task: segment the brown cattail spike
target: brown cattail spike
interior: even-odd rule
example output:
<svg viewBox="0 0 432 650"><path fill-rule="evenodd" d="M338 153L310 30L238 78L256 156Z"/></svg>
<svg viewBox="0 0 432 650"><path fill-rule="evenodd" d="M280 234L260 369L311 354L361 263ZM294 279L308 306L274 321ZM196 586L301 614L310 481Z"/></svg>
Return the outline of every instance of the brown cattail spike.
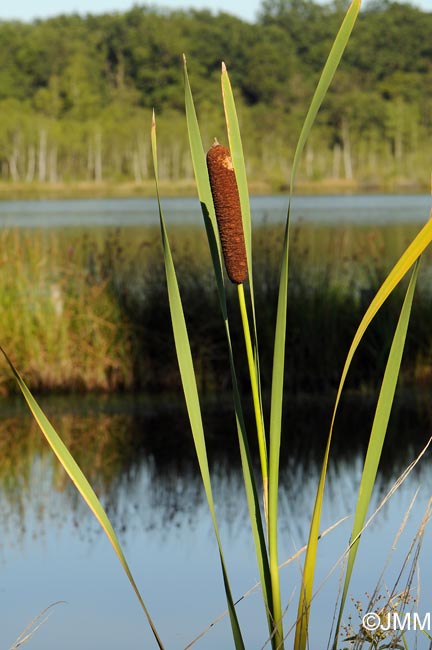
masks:
<svg viewBox="0 0 432 650"><path fill-rule="evenodd" d="M223 254L228 277L233 283L241 284L247 279L247 260L239 195L231 155L227 148L219 144L215 137L215 142L207 153L207 165Z"/></svg>

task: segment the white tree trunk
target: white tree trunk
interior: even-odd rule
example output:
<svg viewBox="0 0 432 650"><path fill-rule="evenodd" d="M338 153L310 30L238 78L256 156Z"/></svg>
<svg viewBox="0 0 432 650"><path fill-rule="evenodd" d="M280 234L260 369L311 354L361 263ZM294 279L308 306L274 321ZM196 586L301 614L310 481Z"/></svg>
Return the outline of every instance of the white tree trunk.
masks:
<svg viewBox="0 0 432 650"><path fill-rule="evenodd" d="M99 183L103 181L103 173L102 150L102 132L98 129L95 133L95 146L94 177L95 181Z"/></svg>
<svg viewBox="0 0 432 650"><path fill-rule="evenodd" d="M58 179L57 166L57 146L55 145L51 147L49 155L49 183L57 183Z"/></svg>
<svg viewBox="0 0 432 650"><path fill-rule="evenodd" d="M343 152L343 156L345 176L346 180L353 180L353 171L351 153L351 149L349 129L348 121L345 119L343 119L342 124L342 132Z"/></svg>
<svg viewBox="0 0 432 650"><path fill-rule="evenodd" d="M19 159L19 139L17 134L15 132L13 140L13 147L12 152L8 159L9 167L11 178L13 182L19 181L18 161Z"/></svg>
<svg viewBox="0 0 432 650"><path fill-rule="evenodd" d="M27 167L26 177L26 181L30 183L34 180L36 165L36 151L34 145L30 145L28 150Z"/></svg>
<svg viewBox="0 0 432 650"><path fill-rule="evenodd" d="M38 167L38 176L39 182L45 182L47 175L47 132L45 128L41 128L39 132L39 144Z"/></svg>

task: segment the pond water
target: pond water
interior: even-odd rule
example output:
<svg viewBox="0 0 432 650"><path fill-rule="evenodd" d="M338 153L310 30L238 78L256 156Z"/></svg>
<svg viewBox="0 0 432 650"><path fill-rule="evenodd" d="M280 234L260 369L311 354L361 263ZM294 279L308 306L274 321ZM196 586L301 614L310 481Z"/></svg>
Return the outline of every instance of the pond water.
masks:
<svg viewBox="0 0 432 650"><path fill-rule="evenodd" d="M114 523L139 586L167 648L183 648L226 609L217 552L182 402L172 397L127 397L81 398L42 398L42 405L94 484ZM18 398L2 402L0 501L1 542L0 547L0 598L2 613L1 635L3 647L9 648L20 631L44 608L60 599L67 602L55 608L49 620L28 643L34 650L92 648L155 647L142 613L109 545L60 469ZM301 397L288 402L281 467L281 561L290 557L306 540L330 413L331 399ZM205 418L221 534L234 593L238 598L257 582L257 572L242 486L234 424L229 408L229 396L205 403ZM394 551L379 590L392 589L432 493L430 454L426 454L416 469L376 517L364 535L349 594L363 601L376 585L409 505L420 486L416 502ZM372 399L353 395L343 405L335 434L321 530L353 512L372 409ZM432 415L428 394L402 395L396 403L373 503L374 509L406 466L414 459L432 433ZM312 612L311 648L325 648L338 591L339 572L337 568L318 594ZM351 522L350 518L320 541L316 586L321 586L347 546ZM258 589L238 607L248 648L262 648L268 638ZM432 595L431 531L427 531L419 561L421 593L419 613L427 612ZM287 631L293 620L299 581L299 564L294 562L282 572L283 602L294 601L286 616ZM232 646L226 617L194 646L211 650ZM399 591L405 586L411 558L399 584Z"/></svg>
<svg viewBox="0 0 432 650"><path fill-rule="evenodd" d="M167 649L182 649L225 610L225 599L215 542L182 403L177 396L135 396L93 398L42 398L42 405L90 478L114 522L136 580ZM20 399L0 401L2 417L0 427L0 575L1 647L10 648L29 622L53 602L66 601L53 608L51 617L28 642L28 650L118 650L129 647L155 648L149 627L111 548L51 455ZM280 560L285 560L305 544L331 412L331 398L301 396L287 403L281 470ZM258 576L242 487L235 430L228 395L212 397L205 406L214 489L223 544L234 596L239 597L255 584ZM352 598L367 601L365 594L373 591L395 544L379 590L392 589L418 528L432 492L431 456L428 451L403 485L385 505L364 533L350 591ZM353 512L372 415L373 401L369 395L346 398L337 421L321 526L322 530ZM102 201L0 202L0 224L11 226L47 228L73 226L134 226L158 221L154 200L131 199ZM296 197L292 211L295 219L369 223L423 223L429 216L430 196L367 197ZM372 506L376 507L398 477L432 436L432 412L429 394L419 391L400 395L395 406ZM326 648L338 592L340 571L338 566L317 594L311 615L310 647L315 650ZM237 606L247 649L264 648L268 637L259 589ZM320 541L316 585L321 586L347 546L352 522L349 518ZM432 608L431 533L427 528L414 582L421 592L417 610L422 616ZM294 621L300 581L300 562L294 560L282 573L283 604L293 601L286 614L286 633ZM286 197L253 197L252 208L257 222L284 219ZM171 222L199 222L196 199L166 199L164 209ZM226 617L192 647L210 650L233 647ZM394 545L403 518L420 487L405 528ZM397 590L404 588L412 561L411 555ZM418 648L430 647L426 636L418 634ZM360 621L350 603L354 625Z"/></svg>
<svg viewBox="0 0 432 650"><path fill-rule="evenodd" d="M47 201L0 201L0 226L8 227L43 228L79 226L93 227L98 226L117 226L121 227L158 224L158 210L156 200L151 198L129 199L59 200ZM424 222L428 219L431 205L430 195L355 195L339 196L324 196L300 196L294 198L291 213L293 222L302 219L308 221L326 223L363 223L370 224ZM170 223L189 225L201 223L202 219L199 201L195 198L167 198L162 200L165 219ZM252 196L251 201L252 217L255 223L284 221L287 213L288 197L281 195L276 196Z"/></svg>

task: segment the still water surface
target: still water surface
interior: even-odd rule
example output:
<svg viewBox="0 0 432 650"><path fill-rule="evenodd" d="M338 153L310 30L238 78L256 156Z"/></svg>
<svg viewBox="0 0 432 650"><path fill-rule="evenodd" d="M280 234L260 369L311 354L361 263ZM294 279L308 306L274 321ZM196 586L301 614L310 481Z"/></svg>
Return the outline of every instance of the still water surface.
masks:
<svg viewBox="0 0 432 650"><path fill-rule="evenodd" d="M93 227L98 226L133 226L158 224L158 210L156 200L150 198L130 199L61 200L45 201L0 201L0 226L11 226L43 228L81 226ZM294 198L291 213L293 222L300 219L308 221L326 223L360 223L371 224L423 222L427 220L431 206L430 195L367 195L331 196L300 196ZM168 223L189 225L201 223L202 219L199 201L194 198L167 198L163 200L164 214ZM277 196L254 196L251 200L252 217L255 223L285 221L288 202L287 196Z"/></svg>
<svg viewBox="0 0 432 650"><path fill-rule="evenodd" d="M167 649L183 648L226 608L215 543L181 404L176 399L137 397L120 399L44 401L60 433L74 449L113 518L137 581ZM155 647L142 613L110 547L60 471L18 400L2 402L0 501L0 645L7 650L31 619L54 601L65 600L27 645L34 650L113 650ZM284 426L285 441L281 472L281 561L305 543L330 414L331 403L314 401L295 406ZM223 543L235 598L241 595L258 580L241 481L234 427L224 402L211 404L209 420L214 487ZM380 588L392 587L432 492L431 455L425 455L418 468L382 510L363 537L350 594L362 600L375 586L402 520L418 487L420 492ZM133 199L104 201L0 202L0 221L3 225L41 228L75 226L124 226L157 223L155 201ZM371 415L363 400L350 400L335 435L334 453L325 500L322 529L353 512ZM292 210L295 219L373 223L393 221L419 223L429 218L430 197L298 197ZM395 413L374 500L375 505L432 434L429 395L411 397ZM340 576L337 569L318 595L312 612L311 649L326 648ZM238 606L247 649L262 648L268 638L258 590ZM324 538L320 546L316 585L320 585L346 547L350 532L350 520ZM431 535L427 532L420 558L420 615L432 609ZM251 203L255 221L283 220L286 209L285 197L255 197ZM164 200L165 215L173 222L198 222L200 218L195 199ZM286 631L293 621L299 583L299 565L295 562L283 572L283 598L286 605L295 594L287 615ZM207 650L232 647L226 618L194 646ZM425 637L419 635L419 648L428 647Z"/></svg>
<svg viewBox="0 0 432 650"><path fill-rule="evenodd" d="M43 406L91 479L116 526L133 571L167 648L182 648L225 609L217 551L181 402L174 399L137 396L120 398L43 398ZM90 648L116 650L127 647L154 647L143 616L109 545L46 448L36 427L17 399L3 402L3 424L0 434L3 455L0 488L1 635L3 647L9 648L19 632L41 609L58 600L65 600L30 643L34 650ZM306 540L331 404L330 400L303 398L288 403L281 468L281 560L290 557ZM257 575L240 472L234 424L229 411L229 397L221 401L214 398L205 404L215 494L222 538L235 596L240 596L256 582ZM392 588L432 492L429 454L376 518L364 535L350 593L361 600L374 589L403 518L419 485L417 500L385 574L381 590ZM323 515L322 530L353 511L366 441L364 436L371 414L371 401L352 396L343 407L336 431ZM432 416L428 394L407 396L397 402L373 504L377 505L432 432ZM325 648L337 592L339 574L337 570L318 594L312 614L311 648ZM248 648L262 648L267 638L259 591L238 606ZM347 520L320 542L316 584L320 586L346 547L351 523ZM422 593L420 611L427 611L432 593L431 532L427 532L419 562ZM227 619L223 620L195 646L211 650L231 647ZM284 604L298 591L299 568L295 562L282 573ZM294 615L291 608L286 616L288 630ZM405 586L406 570L399 588Z"/></svg>

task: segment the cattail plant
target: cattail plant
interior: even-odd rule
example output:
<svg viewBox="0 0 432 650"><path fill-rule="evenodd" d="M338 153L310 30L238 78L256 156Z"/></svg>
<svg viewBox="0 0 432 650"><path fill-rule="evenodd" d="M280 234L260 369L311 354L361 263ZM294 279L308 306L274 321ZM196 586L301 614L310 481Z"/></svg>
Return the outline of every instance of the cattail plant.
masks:
<svg viewBox="0 0 432 650"><path fill-rule="evenodd" d="M265 518L268 526L268 460L261 402L259 390L259 380L255 363L243 285L248 275L248 266L240 199L234 167L229 149L220 144L215 137L213 145L207 153L206 159L210 185L226 271L231 282L237 285L240 309L245 340L258 438L263 488L263 502Z"/></svg>
<svg viewBox="0 0 432 650"><path fill-rule="evenodd" d="M185 64L185 105L192 159L210 247L228 346L233 385L234 405L246 494L272 650L283 650L285 638L283 631L278 559L278 501L280 444L281 440L285 342L287 325L288 266L290 208L297 168L312 126L341 58L357 17L361 0L352 0L324 67L300 134L291 169L290 193L282 256L275 330L269 429L269 455L267 451L259 386L258 346L253 350L243 285L249 275L252 315L254 319L253 283L249 209L244 209L247 184L240 135L233 97L225 66L222 66L222 90L230 147L234 154L234 165L229 150L215 141L207 155L207 170L200 132ZM396 329L377 405L357 503L346 570L333 647L337 647L339 629L358 547L374 484L395 391L416 282L419 256L432 241L432 219L417 235L390 272L370 304L354 336L342 373L334 408L320 479L314 504L300 590L295 629L294 650L306 650L308 645L309 617L312 599L322 505L334 422L346 377L354 355L369 325L383 304L413 265L414 269ZM235 650L245 648L232 594L216 516L202 415L188 332L172 254L160 200L157 158L156 122L153 115L151 139L168 294L175 344L190 425L217 543ZM228 276L237 287L246 346L259 444L267 533L266 543L233 358L217 230ZM112 525L92 488L6 354L0 347L31 410L48 442L108 537L129 580L152 629L158 647L163 650L163 646L127 563Z"/></svg>
<svg viewBox="0 0 432 650"><path fill-rule="evenodd" d="M242 284L247 278L248 271L246 251L239 194L232 159L229 149L219 143L215 137L214 143L207 153L207 166L214 205L225 265L229 279L236 284Z"/></svg>

